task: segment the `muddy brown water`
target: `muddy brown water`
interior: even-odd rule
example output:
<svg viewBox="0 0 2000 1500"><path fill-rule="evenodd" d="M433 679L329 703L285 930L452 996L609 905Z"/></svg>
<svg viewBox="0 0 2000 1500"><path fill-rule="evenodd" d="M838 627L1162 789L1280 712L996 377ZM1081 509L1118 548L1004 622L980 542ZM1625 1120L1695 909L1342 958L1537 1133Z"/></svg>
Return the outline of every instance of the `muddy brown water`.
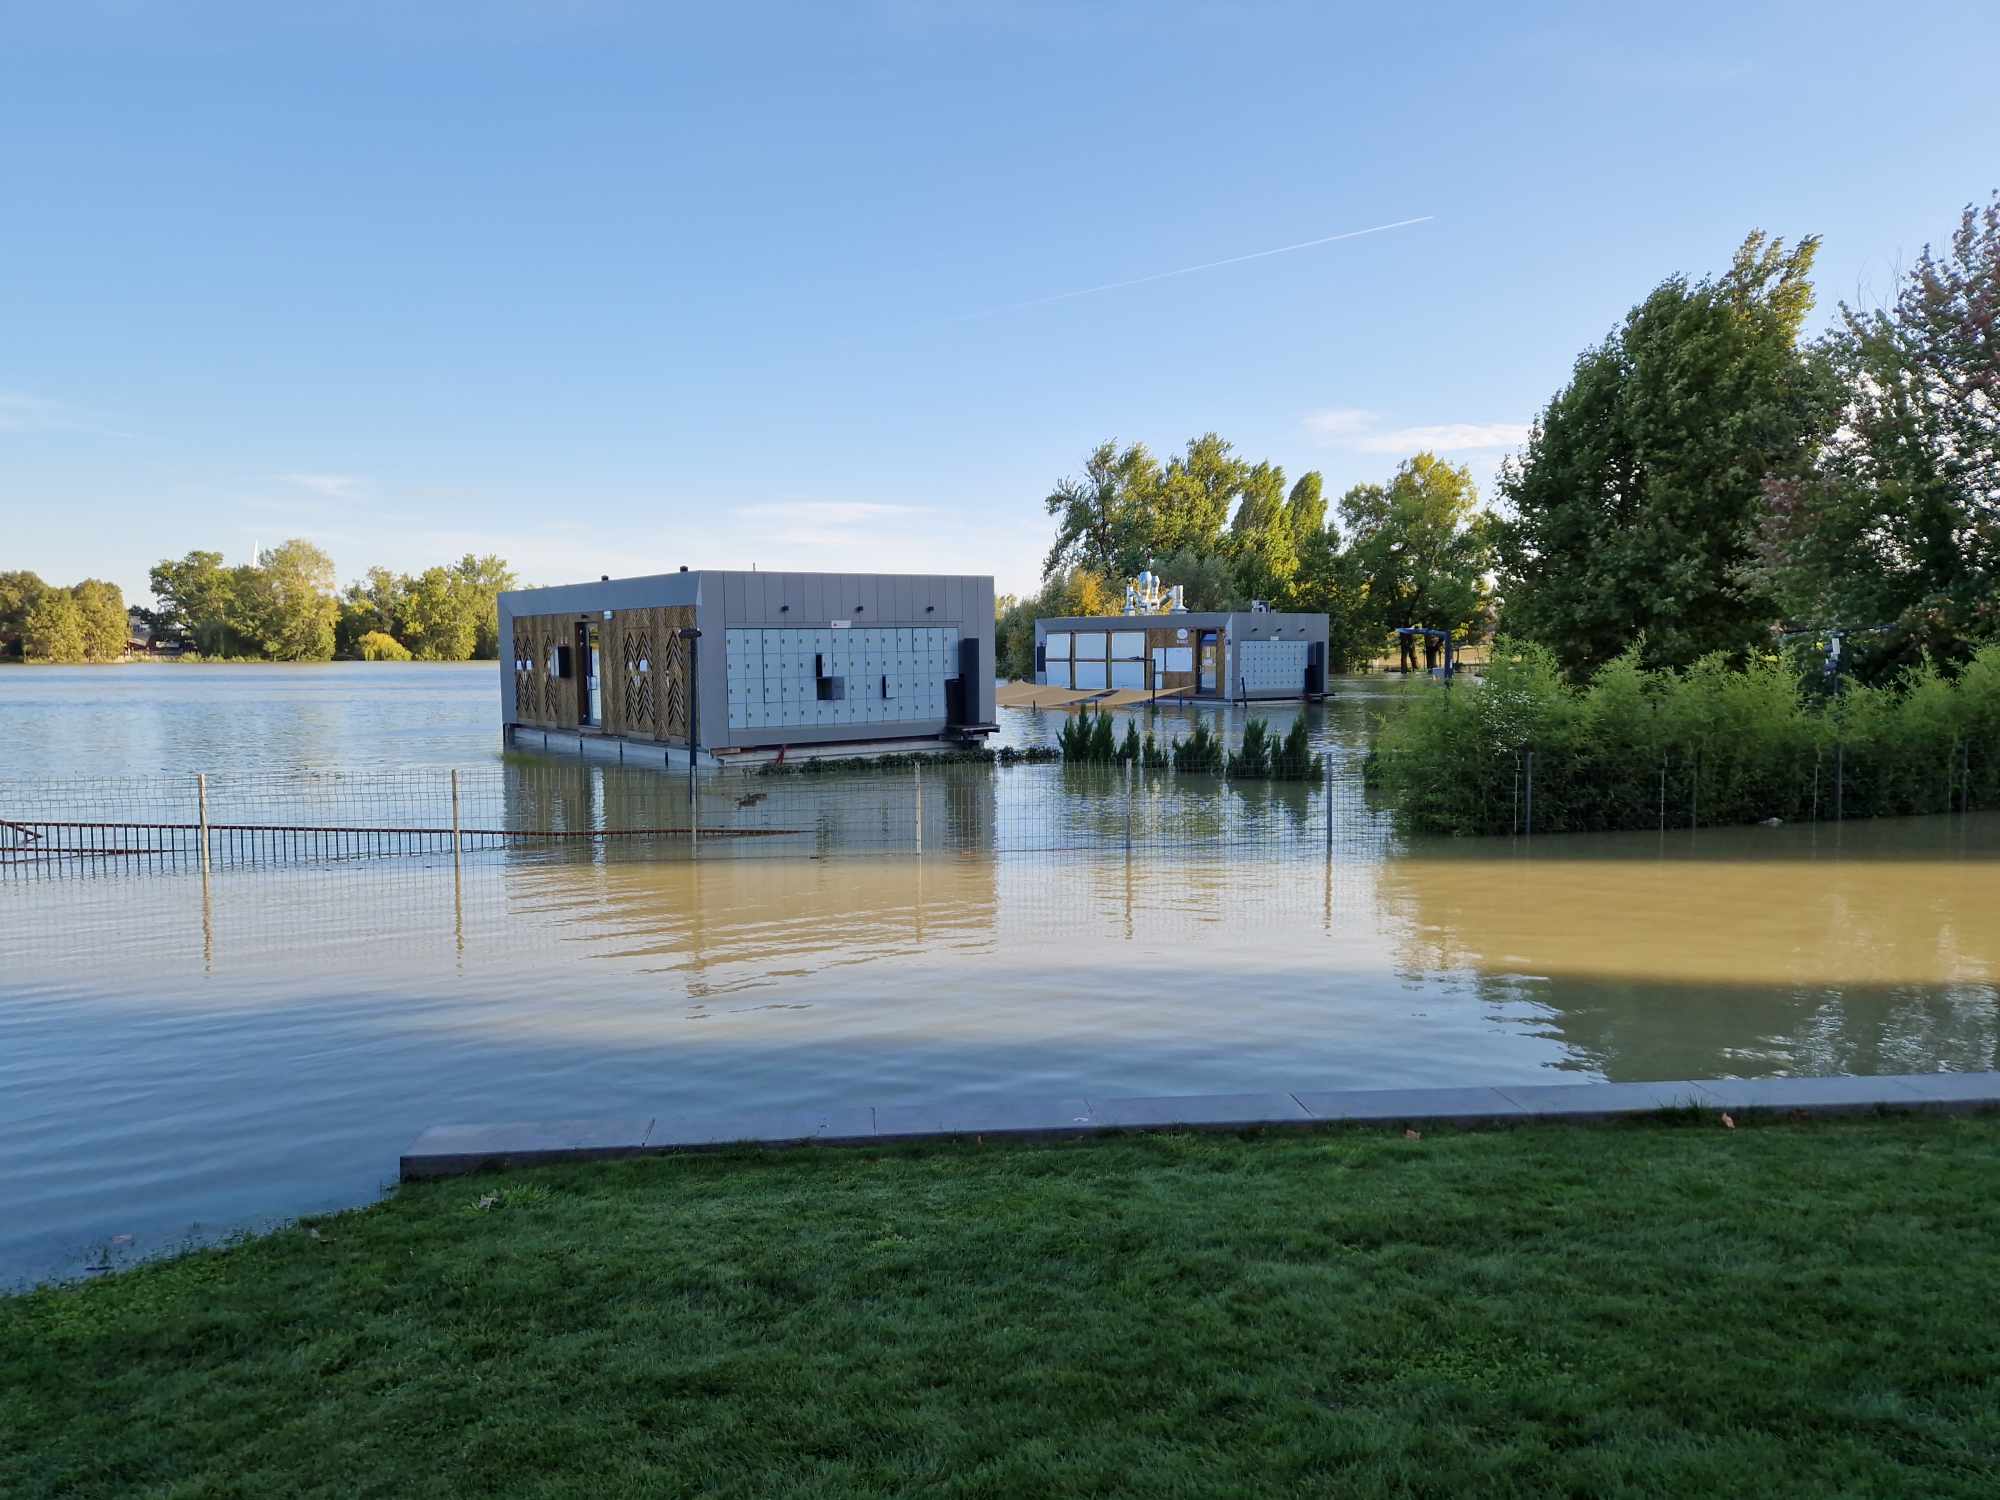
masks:
<svg viewBox="0 0 2000 1500"><path fill-rule="evenodd" d="M399 1148L430 1123L944 1098L1021 1089L1083 1097L1254 1089L1980 1069L2000 1066L2000 814L1859 824L1438 843L1342 836L1334 854L1299 836L1221 848L1009 847L1010 819L1075 820L1078 789L1025 767L967 839L919 858L889 854L699 860L520 851L246 871L0 880L0 1282L60 1276L300 1213L367 1202L393 1175ZM490 668L137 669L121 674L0 671L0 743L9 775L54 775L80 757L103 775L191 767L491 765L497 762ZM1344 754L1398 689L1361 682L1309 714L1318 743ZM1010 714L1007 735L1018 742L1051 736L1061 716Z"/></svg>

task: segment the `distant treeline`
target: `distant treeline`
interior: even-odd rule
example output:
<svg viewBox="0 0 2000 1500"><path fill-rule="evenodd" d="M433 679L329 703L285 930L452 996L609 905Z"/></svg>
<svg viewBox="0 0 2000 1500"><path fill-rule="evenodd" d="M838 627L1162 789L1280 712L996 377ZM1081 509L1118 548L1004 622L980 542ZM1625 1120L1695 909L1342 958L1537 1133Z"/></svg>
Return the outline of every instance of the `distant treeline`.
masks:
<svg viewBox="0 0 2000 1500"><path fill-rule="evenodd" d="M257 563L227 567L220 552L199 550L158 564L149 573L156 608L128 608L118 586L91 579L67 588L49 585L31 571L0 572L0 652L36 662L116 661L136 637L206 659L317 661L342 658L450 661L498 658L497 593L519 586L505 559L468 554L455 563L405 575L377 566L342 591L329 555L309 541L294 539L260 552Z"/></svg>
<svg viewBox="0 0 2000 1500"><path fill-rule="evenodd" d="M1102 444L1044 499L1057 528L1038 595L998 601L1002 673L1030 677L1036 617L1117 613L1124 581L1149 566L1197 609L1234 608L1253 596L1281 608L1328 613L1333 670L1374 657L1394 629L1411 626L1541 646L1575 684L1636 649L1643 668L1688 670L1714 655L1731 667L1788 654L1795 670L1833 664L1860 682L1885 684L1926 663L1951 676L2000 635L2000 196L1964 208L1946 244L1927 246L1880 308L1841 307L1837 324L1819 339L1806 338L1817 237L1788 245L1759 231L1747 236L1720 275L1667 277L1575 362L1570 378L1538 414L1521 453L1500 466L1493 512L1480 507L1468 473L1425 452L1412 455L1385 484L1356 485L1329 508L1315 472L1290 485L1275 464L1247 462L1211 432L1162 463L1142 445Z"/></svg>
<svg viewBox="0 0 2000 1500"><path fill-rule="evenodd" d="M1162 463L1142 444L1103 443L1087 458L1082 475L1060 481L1044 501L1057 526L1039 594L996 601L996 642L1001 675L1022 680L1034 676L1034 620L1046 616L1116 614L1123 608L1123 581L1150 567L1167 585L1180 585L1190 610L1244 608L1255 598L1278 608L1329 615L1331 669L1342 672L1378 656L1400 626L1428 626L1467 642L1487 634L1492 610L1493 518L1481 508L1470 472L1423 451L1410 456L1385 482L1354 485L1330 508L1319 472L1308 472L1290 485L1280 465L1238 457L1229 442L1208 432ZM1415 647L1405 640L1403 665L1413 667L1417 648L1435 665L1437 646Z"/></svg>

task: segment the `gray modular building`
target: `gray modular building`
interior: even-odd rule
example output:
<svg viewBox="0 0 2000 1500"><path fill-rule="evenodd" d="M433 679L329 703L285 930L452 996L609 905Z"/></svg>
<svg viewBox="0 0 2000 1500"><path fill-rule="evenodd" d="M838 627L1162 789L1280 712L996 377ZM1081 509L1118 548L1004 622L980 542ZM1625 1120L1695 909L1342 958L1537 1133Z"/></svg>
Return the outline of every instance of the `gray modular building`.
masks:
<svg viewBox="0 0 2000 1500"><path fill-rule="evenodd" d="M1325 693L1328 634L1327 615L1257 611L1191 612L1173 614L1044 618L1036 621L1036 683L1079 690L1125 690L1175 693L1200 700L1316 699Z"/></svg>
<svg viewBox="0 0 2000 1500"><path fill-rule="evenodd" d="M507 592L499 596L503 733L511 741L524 740L521 731L557 732L583 750L594 743L664 747L668 764L692 751L705 761L770 758L782 748L859 755L975 740L994 729L994 581L985 576L683 571L677 573Z"/></svg>

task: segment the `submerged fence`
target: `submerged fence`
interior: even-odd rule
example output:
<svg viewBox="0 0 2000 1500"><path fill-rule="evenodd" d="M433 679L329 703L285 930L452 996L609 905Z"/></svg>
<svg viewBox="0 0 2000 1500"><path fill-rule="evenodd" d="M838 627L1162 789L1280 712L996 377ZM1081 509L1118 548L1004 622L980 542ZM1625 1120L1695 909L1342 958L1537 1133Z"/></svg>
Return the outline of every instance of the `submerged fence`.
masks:
<svg viewBox="0 0 2000 1500"><path fill-rule="evenodd" d="M1362 847L1390 836L1387 816L1365 805L1351 766L1311 783L1244 782L1116 768L1049 765L1016 767L952 766L809 776L706 773L694 779L647 768L536 763L479 769L281 774L227 774L0 783L0 868L42 870L112 866L165 869L330 861L414 855L455 858L497 849L542 857L826 857L883 854L943 855L1130 848L1295 853Z"/></svg>
<svg viewBox="0 0 2000 1500"><path fill-rule="evenodd" d="M1481 759L1429 757L1407 753L1371 755L1363 768L1371 799L1393 810L1399 828L1410 833L1467 836L1526 836L1589 832L1666 830L1771 824L1818 824L1890 817L1964 813L2000 806L2000 748L1958 740L1927 754L1841 744L1800 747L1782 755L1721 743L1660 753L1605 746L1549 750L1527 747Z"/></svg>
<svg viewBox="0 0 2000 1500"><path fill-rule="evenodd" d="M450 860L502 851L532 859L839 858L879 855L950 857L1072 851L1286 859L1373 859L1407 836L1466 835L1527 839L1569 833L1831 823L1910 814L1963 814L2000 806L2000 749L1960 743L1933 764L1878 757L1839 746L1777 762L1733 757L1725 749L1660 757L1607 750L1520 751L1473 764L1335 753L1319 781L1245 781L1132 767L955 765L819 774L706 773L696 778L610 764L514 762L477 769L254 773L0 782L0 873L196 869L420 856Z"/></svg>

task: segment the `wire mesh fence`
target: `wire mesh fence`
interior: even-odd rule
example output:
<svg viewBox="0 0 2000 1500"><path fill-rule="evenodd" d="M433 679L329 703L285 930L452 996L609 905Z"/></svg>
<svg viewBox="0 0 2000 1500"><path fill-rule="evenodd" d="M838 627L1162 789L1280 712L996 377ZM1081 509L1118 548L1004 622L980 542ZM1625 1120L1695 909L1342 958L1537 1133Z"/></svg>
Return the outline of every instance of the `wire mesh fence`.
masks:
<svg viewBox="0 0 2000 1500"><path fill-rule="evenodd" d="M1351 763L1312 782L1244 781L1106 766L940 767L834 775L705 774L691 779L652 769L534 762L471 770L203 775L0 782L0 868L41 871L110 866L152 869L322 862L413 855L459 857L494 850L530 851L541 857L827 857L1141 849L1306 851L1341 846L1359 850L1389 835L1387 816L1367 805Z"/></svg>
<svg viewBox="0 0 2000 1500"><path fill-rule="evenodd" d="M205 868L513 851L540 859L815 858L1132 851L1367 860L1410 835L1510 836L1812 822L1972 811L2000 806L2000 750L1956 741L1945 754L1911 757L1836 745L1751 757L1724 746L1660 755L1606 749L1522 750L1473 762L1335 753L1321 777L1303 782L1229 779L1125 766L950 766L819 775L728 773L687 777L644 768L521 760L478 769L270 773L0 781L0 871Z"/></svg>
<svg viewBox="0 0 2000 1500"><path fill-rule="evenodd" d="M1391 810L1398 829L1407 833L1490 837L1835 822L1891 817L1968 813L2000 805L2000 748L1956 740L1921 748L1810 744L1779 749L1723 743L1653 751L1614 746L1538 750L1530 747L1481 758L1377 754L1363 764L1363 778L1373 804Z"/></svg>

